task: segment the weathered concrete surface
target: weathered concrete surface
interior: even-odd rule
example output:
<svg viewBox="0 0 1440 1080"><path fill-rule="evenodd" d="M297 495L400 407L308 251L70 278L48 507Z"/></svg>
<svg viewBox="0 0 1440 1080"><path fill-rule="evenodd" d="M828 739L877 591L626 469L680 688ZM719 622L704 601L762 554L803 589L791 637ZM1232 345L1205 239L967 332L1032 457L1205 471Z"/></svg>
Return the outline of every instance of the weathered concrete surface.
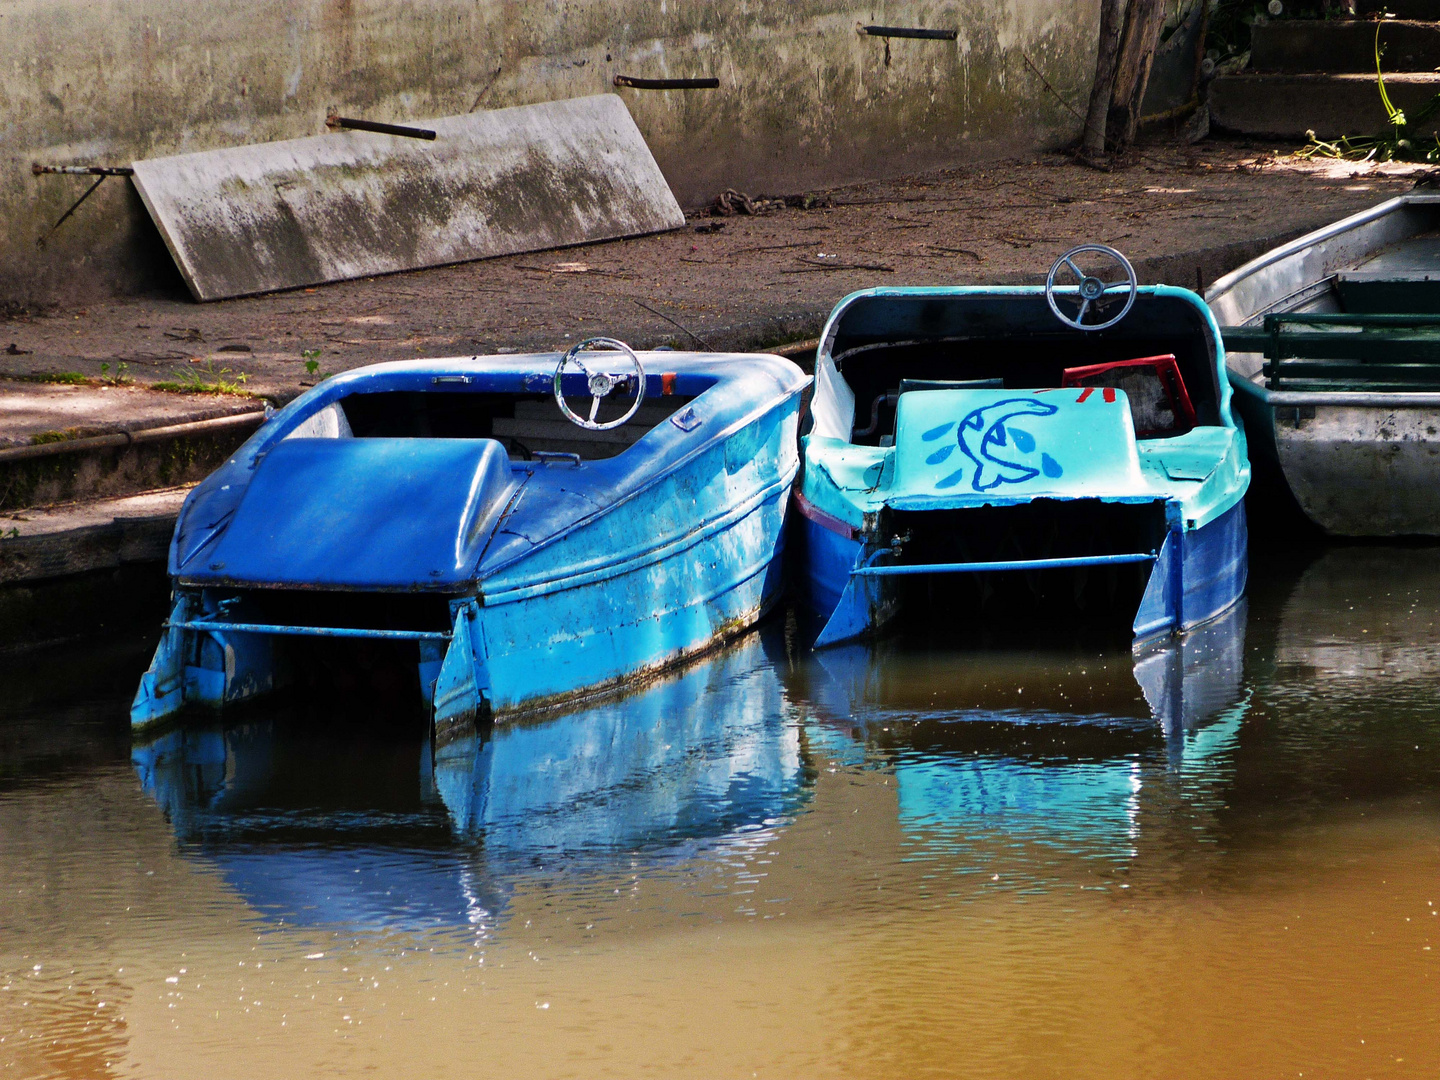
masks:
<svg viewBox="0 0 1440 1080"><path fill-rule="evenodd" d="M1327 141L1341 136L1374 135L1387 129L1388 120L1380 98L1377 77L1373 74L1269 74L1248 72L1216 78L1209 89L1212 123L1215 129L1252 136L1304 140L1309 129ZM1412 114L1440 91L1440 73L1397 73L1385 77L1386 92L1395 107Z"/></svg>
<svg viewBox="0 0 1440 1080"><path fill-rule="evenodd" d="M210 300L681 228L686 219L620 97L607 94L419 121L437 137L430 141L357 131L137 161L133 181L195 299Z"/></svg>
<svg viewBox="0 0 1440 1080"><path fill-rule="evenodd" d="M0 379L0 449L88 437L123 431L136 431L260 410L262 404L253 398L211 394L174 394L132 385L83 385Z"/></svg>
<svg viewBox="0 0 1440 1080"><path fill-rule="evenodd" d="M182 483L197 482L221 464L263 421L263 413L257 408L248 412L186 423L172 423L97 436L66 439L34 445L0 449L0 512L77 499L128 495Z"/></svg>
<svg viewBox="0 0 1440 1080"><path fill-rule="evenodd" d="M130 563L151 563L164 560L177 515L191 485L183 485L120 498L99 499L20 511L0 511L0 587L117 567Z"/></svg>
<svg viewBox="0 0 1440 1080"><path fill-rule="evenodd" d="M1076 166L1060 154L978 163L912 177L815 193L813 208L784 207L758 216L695 216L686 230L550 254L524 255L213 304L194 305L179 290L173 295L122 299L0 321L0 373L79 371L93 376L123 360L137 381L175 380L177 370L247 373L246 389L287 400L325 373L393 359L562 348L594 332L618 336L639 347L761 348L814 335L825 316L846 292L867 286L1041 280L1053 260L1074 242L1099 241L1117 245L1157 279L1192 287L1210 281L1276 242L1355 212L1410 187L1422 167L1298 160L1248 146L1211 141L1190 148L1144 147L1111 174Z"/></svg>
<svg viewBox="0 0 1440 1080"><path fill-rule="evenodd" d="M718 77L722 87L707 91L621 91L682 206L701 204L728 186L751 192L791 192L1054 143L1079 130L1069 106L1083 107L1092 70L1099 0L886 0L869 6L849 0L428 0L422 5L393 0L96 0L5 0L0 12L0 297L11 308L49 299L133 292L173 272L130 184L110 179L38 252L35 242L86 187L81 177L31 177L28 163L110 163L322 133L326 107L374 120L400 121L608 92L613 75ZM856 34L857 23L956 28L954 42L880 39ZM1056 100L1028 67L1028 57L1066 100Z"/></svg>

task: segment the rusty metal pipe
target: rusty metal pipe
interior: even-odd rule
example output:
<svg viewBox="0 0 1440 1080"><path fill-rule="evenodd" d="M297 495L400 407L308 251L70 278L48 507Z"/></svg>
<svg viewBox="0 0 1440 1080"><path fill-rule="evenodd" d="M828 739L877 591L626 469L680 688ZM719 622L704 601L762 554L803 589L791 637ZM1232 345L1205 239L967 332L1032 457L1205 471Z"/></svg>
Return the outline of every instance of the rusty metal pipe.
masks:
<svg viewBox="0 0 1440 1080"><path fill-rule="evenodd" d="M659 90L710 89L718 88L720 84L719 79L714 77L702 78L651 79L617 74L613 78L613 84L618 87L626 87L638 89Z"/></svg>
<svg viewBox="0 0 1440 1080"><path fill-rule="evenodd" d="M44 165L37 162L31 165L32 174L37 176L50 174L61 175L90 175L103 177L108 176L132 176L134 172L133 168L129 167L80 166L68 165Z"/></svg>
<svg viewBox="0 0 1440 1080"><path fill-rule="evenodd" d="M249 412L168 426L32 445L0 449L0 464L17 461L131 445L199 435L216 434L249 426L258 427L264 421L264 412L258 411Z"/></svg>
<svg viewBox="0 0 1440 1080"><path fill-rule="evenodd" d="M887 38L900 38L955 41L959 31L953 30L895 27L871 25L861 27L860 32L866 35Z"/></svg>
<svg viewBox="0 0 1440 1080"><path fill-rule="evenodd" d="M326 123L329 127L356 130L432 141L437 138L437 133L433 130L390 124L334 115L327 118Z"/></svg>

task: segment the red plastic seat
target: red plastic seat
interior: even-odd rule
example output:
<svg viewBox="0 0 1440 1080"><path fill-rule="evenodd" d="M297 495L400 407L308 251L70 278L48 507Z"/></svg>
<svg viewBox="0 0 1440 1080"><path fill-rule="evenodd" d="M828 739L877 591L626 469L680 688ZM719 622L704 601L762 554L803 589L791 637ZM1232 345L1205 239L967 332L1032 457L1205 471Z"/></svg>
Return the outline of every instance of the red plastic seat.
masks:
<svg viewBox="0 0 1440 1080"><path fill-rule="evenodd" d="M1082 388L1082 401L1097 389L1102 389L1110 399L1114 389L1124 390L1129 402L1137 438L1154 438L1183 434L1196 426L1197 417L1173 353L1064 369L1061 386Z"/></svg>

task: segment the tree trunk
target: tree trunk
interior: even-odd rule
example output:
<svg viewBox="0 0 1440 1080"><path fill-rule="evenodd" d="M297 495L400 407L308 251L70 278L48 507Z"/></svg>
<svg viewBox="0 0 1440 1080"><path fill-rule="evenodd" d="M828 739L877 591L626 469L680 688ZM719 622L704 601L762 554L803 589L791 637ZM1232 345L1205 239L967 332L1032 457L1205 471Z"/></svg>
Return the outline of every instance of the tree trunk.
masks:
<svg viewBox="0 0 1440 1080"><path fill-rule="evenodd" d="M1133 142L1140 117L1141 106L1166 13L1164 0L1130 0L1126 14L1125 28L1117 58L1109 112L1107 118L1107 134L1112 145L1123 146Z"/></svg>
<svg viewBox="0 0 1440 1080"><path fill-rule="evenodd" d="M1082 157L1094 161L1103 160L1106 150L1106 128L1115 82L1121 40L1126 20L1126 12L1131 0L1102 0L1096 69L1081 144Z"/></svg>

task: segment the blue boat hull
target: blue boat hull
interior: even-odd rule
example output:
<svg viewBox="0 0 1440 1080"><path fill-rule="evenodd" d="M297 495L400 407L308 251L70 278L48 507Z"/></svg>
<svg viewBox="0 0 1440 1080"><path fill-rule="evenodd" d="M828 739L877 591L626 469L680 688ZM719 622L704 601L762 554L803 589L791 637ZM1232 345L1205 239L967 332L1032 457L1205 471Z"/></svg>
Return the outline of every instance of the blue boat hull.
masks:
<svg viewBox="0 0 1440 1080"><path fill-rule="evenodd" d="M193 706L213 709L245 702L286 686L306 660L300 641L322 638L408 651L437 731L475 719L538 712L659 672L740 633L782 595L785 523L798 464L797 425L803 374L779 358L688 358L665 357L677 374L651 377L650 401L674 393L693 401L643 434L623 453L586 459L568 452L515 461L491 438L311 437L315 417L349 399L343 385L260 434L188 501L171 548L177 599L161 643L132 706L132 726L146 728ZM492 366L376 369L377 390L357 378L350 394L415 390L444 377L490 392L526 392L538 378L520 368L501 369ZM366 605L372 622L356 622L355 603Z"/></svg>
<svg viewBox="0 0 1440 1080"><path fill-rule="evenodd" d="M647 535L663 506L676 504L682 492L719 483L725 476L723 453L710 454L652 491L625 516L628 526L620 537L596 523L603 536L576 534L569 540L581 551L609 550L613 556L605 567L532 583L521 564L505 583L487 582L476 621L481 641L473 674L494 714L533 712L664 669L709 648L751 626L782 594L784 524L796 466L782 467L786 441L795 444L794 412L775 427L767 452L747 465L748 480L726 513L658 537ZM437 704L438 719L450 711ZM565 550L552 553L563 563Z"/></svg>

